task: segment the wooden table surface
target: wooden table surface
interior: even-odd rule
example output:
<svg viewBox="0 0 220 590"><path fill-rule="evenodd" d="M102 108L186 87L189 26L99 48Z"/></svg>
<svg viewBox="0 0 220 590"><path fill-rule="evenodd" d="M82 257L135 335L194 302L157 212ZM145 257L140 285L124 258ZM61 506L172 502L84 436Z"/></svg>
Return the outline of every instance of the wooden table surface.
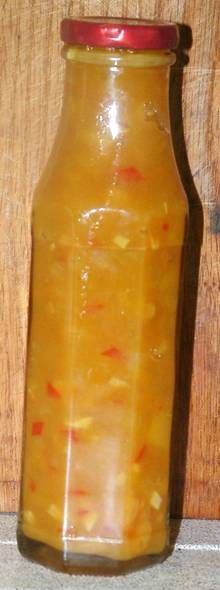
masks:
<svg viewBox="0 0 220 590"><path fill-rule="evenodd" d="M62 93L63 62L60 57L59 24L62 17L69 15L109 15L137 17L156 17L175 20L186 25L181 31L181 50L172 76L171 97L171 111L174 143L181 174L189 199L191 217L184 296L184 318L181 345L181 363L175 405L174 432L172 450L172 511L176 515L217 518L220 514L219 490L220 472L219 439L219 396L220 272L219 241L220 223L220 204L218 200L219 117L220 71L217 56L217 37L219 28L220 0L116 0L58 0L2 0L0 17L1 29L0 41L1 81L0 103L1 107L0 205L1 209L0 228L1 251L0 262L1 285L0 324L0 384L1 388L0 425L0 510L16 510L18 497L27 317L28 285L30 258L30 216L33 190L50 149L59 117ZM189 54L189 64L184 67L182 96L183 120L180 109L183 51ZM199 256L203 229L203 241L199 270ZM193 39L190 51L191 39L190 26Z"/></svg>

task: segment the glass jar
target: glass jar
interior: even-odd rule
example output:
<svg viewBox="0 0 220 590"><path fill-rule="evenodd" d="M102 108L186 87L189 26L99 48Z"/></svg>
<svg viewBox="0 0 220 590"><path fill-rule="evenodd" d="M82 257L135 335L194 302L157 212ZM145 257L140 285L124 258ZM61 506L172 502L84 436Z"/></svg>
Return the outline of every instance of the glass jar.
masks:
<svg viewBox="0 0 220 590"><path fill-rule="evenodd" d="M168 532L170 442L178 335L176 330L182 269L182 259L187 213L187 202L175 162L170 131L169 104L169 72L175 58L171 50L178 44L178 33L175 24L146 21L125 21L102 19L86 19L81 21L65 20L62 25L63 53L66 63L64 103L58 132L52 153L35 195L33 210L33 248L24 430L25 434L21 504L18 531L18 544L23 555L62 571L74 572L79 571L115 573L163 558L168 548Z"/></svg>

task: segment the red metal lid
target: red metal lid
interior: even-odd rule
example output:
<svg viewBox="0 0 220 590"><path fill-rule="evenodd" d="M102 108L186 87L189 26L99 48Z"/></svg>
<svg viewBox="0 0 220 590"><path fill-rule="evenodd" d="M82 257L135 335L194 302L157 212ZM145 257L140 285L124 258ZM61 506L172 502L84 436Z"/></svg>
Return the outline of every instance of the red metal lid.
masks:
<svg viewBox="0 0 220 590"><path fill-rule="evenodd" d="M79 20L71 19L64 19L61 24L61 39L68 44L95 46L113 48L124 48L138 50L149 49L153 50L166 49L173 49L177 47L179 38L178 29L175 23L159 21L134 19L104 18L95 17L93 18L87 18Z"/></svg>

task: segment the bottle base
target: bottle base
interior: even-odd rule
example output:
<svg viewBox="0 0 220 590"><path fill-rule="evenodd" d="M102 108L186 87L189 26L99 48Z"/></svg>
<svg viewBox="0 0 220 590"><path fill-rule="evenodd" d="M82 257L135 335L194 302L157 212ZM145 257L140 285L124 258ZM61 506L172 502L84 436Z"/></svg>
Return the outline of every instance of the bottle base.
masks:
<svg viewBox="0 0 220 590"><path fill-rule="evenodd" d="M22 556L33 562L37 563L50 569L67 574L110 576L119 576L152 566L162 562L170 555L169 546L163 553L152 555L145 555L125 561L108 558L95 555L90 555L66 552L62 552L44 543L31 539L18 529L17 538L18 548Z"/></svg>

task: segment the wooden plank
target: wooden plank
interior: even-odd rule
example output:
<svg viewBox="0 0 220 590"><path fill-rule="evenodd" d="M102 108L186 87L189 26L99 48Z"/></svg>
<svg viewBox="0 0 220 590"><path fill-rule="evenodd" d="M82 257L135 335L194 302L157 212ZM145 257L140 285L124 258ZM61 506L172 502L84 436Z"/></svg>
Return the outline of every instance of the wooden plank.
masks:
<svg viewBox="0 0 220 590"><path fill-rule="evenodd" d="M218 487L220 479L218 438L219 434L219 370L218 347L220 328L220 309L219 204L216 199L218 194L219 122L218 104L220 77L217 59L217 39L220 3L215 1L188 0L126 0L71 0L4 0L0 14L1 32L0 39L1 85L0 101L1 115L0 206L1 207L0 234L1 247L0 266L1 277L0 336L0 374L1 396L0 423L0 510L15 510L17 506L20 458L28 292L28 282L30 258L30 215L33 190L52 144L61 108L63 65L60 55L59 22L64 15L96 14L138 17L156 17L176 20L190 26L194 34L189 65L185 68L183 88L183 120L190 173L182 138L182 123L177 111L181 73L180 63L177 64L171 101L174 136L178 161L190 201L191 223L184 305L184 325L178 398L175 405L175 432L173 450L173 514L206 517L219 517ZM191 384L191 360L197 281L199 239L201 232L201 202L203 207L204 233L199 278L192 380ZM183 37L184 43L187 36L185 31Z"/></svg>
<svg viewBox="0 0 220 590"><path fill-rule="evenodd" d="M49 588L70 590L74 587L77 590L131 590L135 589L162 590L170 588L177 590L218 590L220 583L220 546L219 542L220 534L220 523L215 521L187 520L171 522L171 553L165 562L154 567L143 570L124 576L115 577L79 576L72 576L56 573L40 566L29 562L22 558L17 550L15 534L16 516L0 515L0 590L48 590Z"/></svg>

